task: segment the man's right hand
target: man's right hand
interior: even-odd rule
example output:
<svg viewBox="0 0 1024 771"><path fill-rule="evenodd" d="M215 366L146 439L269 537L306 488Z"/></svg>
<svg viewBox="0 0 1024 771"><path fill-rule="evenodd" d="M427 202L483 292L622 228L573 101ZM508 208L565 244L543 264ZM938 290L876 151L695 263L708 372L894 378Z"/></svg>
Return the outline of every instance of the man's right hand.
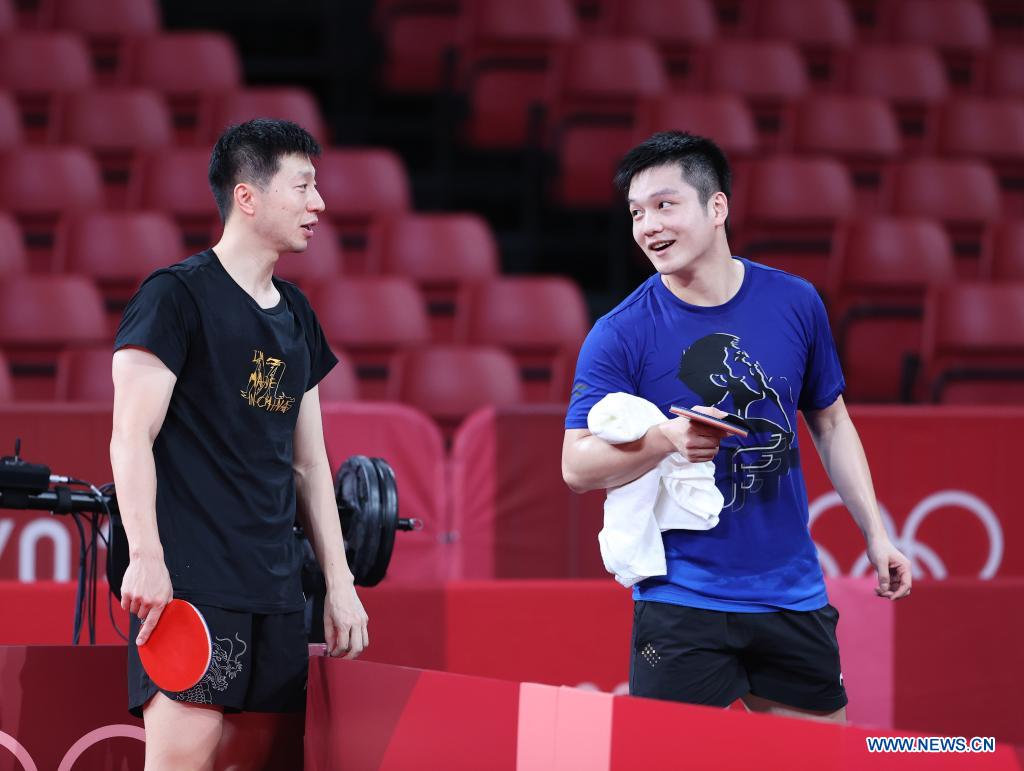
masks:
<svg viewBox="0 0 1024 771"><path fill-rule="evenodd" d="M161 555L142 555L132 557L124 576L121 588L121 607L140 619L142 626L136 640L136 645L141 646L146 642L160 618L164 608L173 599L173 591L168 571Z"/></svg>
<svg viewBox="0 0 1024 771"><path fill-rule="evenodd" d="M656 426L667 441L669 452L678 452L691 463L698 463L713 460L718 451L720 442L727 434L726 432L696 421L692 421L682 415ZM692 410L717 418L722 418L729 414L713 407L697 406Z"/></svg>

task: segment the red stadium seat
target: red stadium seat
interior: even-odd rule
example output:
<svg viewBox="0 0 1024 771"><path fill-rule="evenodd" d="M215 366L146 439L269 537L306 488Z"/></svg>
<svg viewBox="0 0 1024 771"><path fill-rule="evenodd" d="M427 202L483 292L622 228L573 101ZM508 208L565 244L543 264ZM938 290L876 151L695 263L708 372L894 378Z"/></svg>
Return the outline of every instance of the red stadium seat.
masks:
<svg viewBox="0 0 1024 771"><path fill-rule="evenodd" d="M383 81L387 89L401 93L434 94L446 85L446 56L457 54L464 42L468 20L460 2L434 3L376 3L378 23L385 41L386 58L383 71Z"/></svg>
<svg viewBox="0 0 1024 771"><path fill-rule="evenodd" d="M1024 404L1024 283L1008 282L997 285L985 283L961 283L934 289L930 292L926 310L923 354L926 394L933 402L983 404Z"/></svg>
<svg viewBox="0 0 1024 771"><path fill-rule="evenodd" d="M304 291L309 292L319 283L336 278L343 273L344 258L334 227L326 219L321 219L315 229L315 235L308 243L306 250L300 253L286 253L279 258L274 271L275 275L288 281L298 284Z"/></svg>
<svg viewBox="0 0 1024 771"><path fill-rule="evenodd" d="M11 148L21 144L23 140L23 135L20 112L17 103L9 93L0 91L0 149Z"/></svg>
<svg viewBox="0 0 1024 771"><path fill-rule="evenodd" d="M95 285L85 277L66 275L29 276L8 276L0 281L0 345L4 350L10 363L18 398L51 398L53 387L53 376L58 353L66 347L101 344L108 340L101 296Z"/></svg>
<svg viewBox="0 0 1024 771"><path fill-rule="evenodd" d="M718 35L718 27L714 10L709 0L612 0L609 4L607 29L614 34L647 39L656 45L662 57L673 85L676 89L693 86L703 82L705 66L705 47L715 41Z"/></svg>
<svg viewBox="0 0 1024 771"><path fill-rule="evenodd" d="M124 77L124 66L129 53L130 43L137 37L150 35L159 32L161 25L160 10L157 0L54 0L53 23L55 27L77 32L85 36L91 51L94 68L101 81L113 81Z"/></svg>
<svg viewBox="0 0 1024 771"><path fill-rule="evenodd" d="M8 363L2 350L0 350L0 398L5 404L15 399L15 390Z"/></svg>
<svg viewBox="0 0 1024 771"><path fill-rule="evenodd" d="M642 101L669 93L669 80L657 51L652 44L637 38L589 38L569 45L562 85L554 107L556 140L561 169L557 190L558 202L570 207L608 207L614 198L611 176L617 162L633 143L638 107Z"/></svg>
<svg viewBox="0 0 1024 771"><path fill-rule="evenodd" d="M317 184L326 206L323 217L330 220L338 232L345 255L347 273L360 273L377 267L379 261L380 235L377 218L385 214L389 218L402 215L411 208L410 182L402 160L391 150L376 148L344 149L325 149L320 158L313 160L317 170Z"/></svg>
<svg viewBox="0 0 1024 771"><path fill-rule="evenodd" d="M878 45L858 46L852 51L849 64L849 91L854 94L878 97L889 101L896 112L906 149L927 150L934 146L936 131L936 106L946 98L949 92L949 86L941 59L935 51L923 45L906 44L902 45Z"/></svg>
<svg viewBox="0 0 1024 771"><path fill-rule="evenodd" d="M100 402L113 405L114 390L111 373L113 350L112 345L70 349L62 352L57 360L54 398L59 401L86 402Z"/></svg>
<svg viewBox="0 0 1024 771"><path fill-rule="evenodd" d="M890 35L894 41L932 46L942 54L951 84L962 90L977 90L982 84L981 72L982 56L992 43L992 33L986 12L982 5L974 0L904 0L890 5Z"/></svg>
<svg viewBox="0 0 1024 771"><path fill-rule="evenodd" d="M1005 97L1024 98L1024 45L1009 46L1003 45L995 48L990 52L987 67L988 83L987 90L990 95L997 97Z"/></svg>
<svg viewBox="0 0 1024 771"><path fill-rule="evenodd" d="M1003 190L1006 213L1024 214L1024 101L1017 99L987 99L971 97L948 100L944 108L940 129L939 152L944 156L957 156L976 157L989 161L999 178Z"/></svg>
<svg viewBox="0 0 1024 771"><path fill-rule="evenodd" d="M6 34L14 30L17 25L17 16L14 4L14 0L0 0L0 34Z"/></svg>
<svg viewBox="0 0 1024 771"><path fill-rule="evenodd" d="M442 346L421 347L408 350L399 356L396 362L396 376L389 394L390 399L407 403L425 412L438 422L446 439L450 440L459 423L474 410L487 405L509 405L523 402L523 397L517 365L512 356L500 348L488 346Z"/></svg>
<svg viewBox="0 0 1024 771"><path fill-rule="evenodd" d="M531 401L565 401L568 397L568 383L579 347L589 327L586 308L580 288L572 281L559 277L510 277L484 282L475 288L457 330L458 338L469 343L500 346L515 356L524 388L524 396Z"/></svg>
<svg viewBox="0 0 1024 771"><path fill-rule="evenodd" d="M135 178L128 197L128 205L133 208L165 211L173 217L181 229L186 247L195 252L210 246L221 225L217 208L207 180L210 152L207 148L180 148L176 147L151 154L142 161L140 172Z"/></svg>
<svg viewBox="0 0 1024 771"><path fill-rule="evenodd" d="M500 0L479 0L471 5L470 30L465 51L465 68L470 105L470 114L466 128L466 138L471 146L486 149L515 149L523 146L535 135L540 136L544 125L544 111L550 108L555 93L564 45L578 36L578 26L576 16L568 0L523 0L513 4Z"/></svg>
<svg viewBox="0 0 1024 771"><path fill-rule="evenodd" d="M934 159L928 158L908 162L897 169L894 182L894 200L891 208L894 214L934 218L942 222L951 236L957 261L957 274L962 277L974 277L978 275L984 231L989 224L1000 219L1002 210L1001 196L997 179L991 168L979 161Z"/></svg>
<svg viewBox="0 0 1024 771"><path fill-rule="evenodd" d="M656 131L679 130L711 138L729 155L730 161L751 157L756 151L758 141L756 125L752 113L744 101L736 95L723 93L709 94L674 94L651 100L646 104L637 132L637 138L645 138Z"/></svg>
<svg viewBox="0 0 1024 771"><path fill-rule="evenodd" d="M92 151L99 162L107 189L108 203L114 206L124 203L131 177L137 173L141 152L169 146L174 140L173 126L170 113L165 103L157 92L146 89L107 89L103 90L78 92L69 96L65 102L61 140L83 146Z"/></svg>
<svg viewBox="0 0 1024 771"><path fill-rule="evenodd" d="M315 98L308 90L295 87L241 88L230 92L220 100L206 138L212 144L226 127L260 117L266 117L290 120L303 127L322 144L327 144L327 132Z"/></svg>
<svg viewBox="0 0 1024 771"><path fill-rule="evenodd" d="M897 157L901 148L900 132L895 116L886 102L876 97L837 95L819 95L807 99L797 109L795 125L794 148L800 153L838 156L850 170L859 201L859 208L863 213L879 210L886 189L888 163Z"/></svg>
<svg viewBox="0 0 1024 771"><path fill-rule="evenodd" d="M759 3L756 7L752 33L759 38L785 41L796 44L800 49L806 63L809 77L814 83L835 84L842 80L844 55L855 42L856 36L853 17L846 3L841 0L774 0L770 3Z"/></svg>
<svg viewBox="0 0 1024 771"><path fill-rule="evenodd" d="M330 345L346 350L355 364L362 395L367 398L381 398L385 393L394 355L404 348L425 343L429 340L429 325L424 302L412 280L404 277L382 276L361 276L327 281L316 288L310 298Z"/></svg>
<svg viewBox="0 0 1024 771"><path fill-rule="evenodd" d="M488 223L478 215L464 214L410 214L388 219L381 262L384 273L409 277L416 282L426 300L431 324L431 337L435 342L451 340L454 321L467 283L491 278L499 272L500 262L497 243Z"/></svg>
<svg viewBox="0 0 1024 771"><path fill-rule="evenodd" d="M339 350L333 350L339 361L319 384L318 390L320 402L338 402L355 401L359 399L359 385L355 366L347 354Z"/></svg>
<svg viewBox="0 0 1024 771"><path fill-rule="evenodd" d="M242 68L239 56L231 39L224 34L211 32L179 32L163 34L139 40L133 55L131 80L136 85L154 88L166 95L171 108L179 141L196 141L203 127L208 125L216 102L222 94L239 87L242 82Z"/></svg>
<svg viewBox="0 0 1024 771"><path fill-rule="evenodd" d="M115 330L125 306L139 283L154 271L178 262L187 255L179 229L171 217L163 212L147 211L97 212L70 218L58 241L56 267L64 272L88 276L96 282L104 296L109 326Z"/></svg>
<svg viewBox="0 0 1024 771"><path fill-rule="evenodd" d="M766 147L784 146L788 140L792 117L790 113L793 102L809 92L809 81L803 61L796 47L790 43L770 41L721 41L710 50L707 68L707 91L735 93L745 99L753 111L761 139Z"/></svg>
<svg viewBox="0 0 1024 771"><path fill-rule="evenodd" d="M1024 281L1024 220L1017 219L1000 222L994 229L983 259L981 276L992 281Z"/></svg>
<svg viewBox="0 0 1024 771"><path fill-rule="evenodd" d="M53 139L59 124L58 95L93 86L94 78L89 51L80 36L67 32L17 31L19 33L0 38L0 88L6 88L15 94L29 141L48 141Z"/></svg>
<svg viewBox="0 0 1024 771"><path fill-rule="evenodd" d="M851 401L908 401L912 396L914 366L921 347L922 321L926 290L930 286L952 281L955 269L951 242L943 229L936 221L920 218L874 218L852 222L839 240L836 253L830 265L829 294L836 338L847 382L847 398Z"/></svg>
<svg viewBox="0 0 1024 771"><path fill-rule="evenodd" d="M854 190L848 174L840 162L833 159L777 156L755 162L750 169L745 202L739 201L738 212L743 217L737 224L736 252L802 276L820 288L825 285L828 257L833 247L833 238L837 225L854 213Z"/></svg>
<svg viewBox="0 0 1024 771"><path fill-rule="evenodd" d="M29 250L30 268L49 269L59 220L64 215L103 207L103 192L100 171L94 159L83 149L74 147L27 147L5 154L0 163L0 210L6 209L18 219Z"/></svg>
<svg viewBox="0 0 1024 771"><path fill-rule="evenodd" d="M0 212L0 279L28 271L28 260L21 231L15 219L6 213Z"/></svg>

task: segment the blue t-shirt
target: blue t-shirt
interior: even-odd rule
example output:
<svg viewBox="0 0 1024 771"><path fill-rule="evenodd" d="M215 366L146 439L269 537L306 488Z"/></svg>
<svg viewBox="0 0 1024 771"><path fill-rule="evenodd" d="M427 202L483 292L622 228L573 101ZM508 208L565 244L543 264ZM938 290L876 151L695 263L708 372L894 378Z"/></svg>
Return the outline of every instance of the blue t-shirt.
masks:
<svg viewBox="0 0 1024 771"><path fill-rule="evenodd" d="M742 417L753 429L746 438L725 437L715 458L716 482L726 501L718 526L706 531L672 530L663 533L668 575L647 579L634 587L634 598L708 609L747 612L818 609L828 603L824 581L808 526L808 505L797 440L797 411L827 408L841 395L845 385L824 307L812 284L800 278L738 257L744 265L744 278L737 294L721 306L692 306L672 294L656 273L594 325L580 351L565 428L587 428L587 412L608 392L627 392L652 401L670 418L669 406L711 406Z"/></svg>

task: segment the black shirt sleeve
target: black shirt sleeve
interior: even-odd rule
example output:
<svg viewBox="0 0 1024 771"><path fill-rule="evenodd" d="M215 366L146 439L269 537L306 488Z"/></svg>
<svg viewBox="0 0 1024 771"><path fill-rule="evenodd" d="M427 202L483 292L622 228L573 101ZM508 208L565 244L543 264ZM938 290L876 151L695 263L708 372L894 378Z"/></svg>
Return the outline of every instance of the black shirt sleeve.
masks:
<svg viewBox="0 0 1024 771"><path fill-rule="evenodd" d="M158 357L176 376L180 374L187 358L190 343L199 326L199 318L194 300L183 283L170 272L165 270L151 275L142 285L130 301L124 313L116 335L114 351L130 346L144 348Z"/></svg>

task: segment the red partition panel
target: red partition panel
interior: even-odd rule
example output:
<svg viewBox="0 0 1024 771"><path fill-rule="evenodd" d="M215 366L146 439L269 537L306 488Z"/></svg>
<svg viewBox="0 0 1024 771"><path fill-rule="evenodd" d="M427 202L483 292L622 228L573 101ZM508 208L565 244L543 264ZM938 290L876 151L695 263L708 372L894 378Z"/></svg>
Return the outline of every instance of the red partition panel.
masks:
<svg viewBox="0 0 1024 771"><path fill-rule="evenodd" d="M408 769L431 768L473 771L484 769L515 771L519 684L376 664L312 657L310 663L305 742L306 771L330 771L334 769Z"/></svg>
<svg viewBox="0 0 1024 771"><path fill-rule="evenodd" d="M457 431L451 454L452 518L462 554L459 578L528 578L594 577L604 575L597 542L603 514L603 490L580 496L568 490L561 478L561 455L564 407L556 405L495 408L485 408L471 415Z"/></svg>
<svg viewBox="0 0 1024 771"><path fill-rule="evenodd" d="M24 404L0 407L0 455L12 455L16 439L21 438L21 456L24 460L49 466L54 474L73 476L99 486L112 481L109 457L112 412L110 406ZM0 579L43 580L68 580L74 578L79 545L78 533L70 518L37 511L23 511L0 508Z"/></svg>
<svg viewBox="0 0 1024 771"><path fill-rule="evenodd" d="M142 722L127 712L126 650L124 646L75 647L67 646L0 647L0 769L23 769L119 771L126 768L142 768L144 751Z"/></svg>
<svg viewBox="0 0 1024 771"><path fill-rule="evenodd" d="M394 553L387 580L421 583L446 579L452 557L448 538L446 469L443 444L438 428L426 415L408 406L389 403L328 403L323 406L325 438L332 469L336 471L347 457L358 454L385 458L394 469L399 495L400 516L419 518L424 523L421 531L396 533Z"/></svg>
<svg viewBox="0 0 1024 771"><path fill-rule="evenodd" d="M915 561L915 575L941 578L952 576L987 578L1024 575L1024 525L1018 488L1021 458L1018 437L1024 429L1024 408L914 407L863 407L850 409L867 454L877 495L898 545ZM835 495L805 430L801 425L801 445L812 519L812 530L826 573L833 575L863 575L866 569L863 539Z"/></svg>

